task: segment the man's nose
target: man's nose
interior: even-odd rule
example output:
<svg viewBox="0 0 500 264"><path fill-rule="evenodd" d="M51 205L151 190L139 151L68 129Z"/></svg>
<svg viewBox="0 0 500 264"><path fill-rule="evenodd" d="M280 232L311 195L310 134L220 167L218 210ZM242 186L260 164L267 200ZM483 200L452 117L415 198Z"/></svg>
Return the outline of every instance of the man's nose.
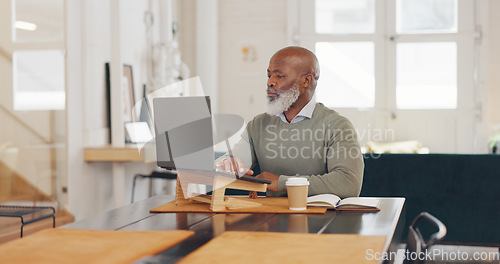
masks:
<svg viewBox="0 0 500 264"><path fill-rule="evenodd" d="M273 78L270 78L267 82L267 86L270 88L274 88L276 86L276 82L271 79Z"/></svg>

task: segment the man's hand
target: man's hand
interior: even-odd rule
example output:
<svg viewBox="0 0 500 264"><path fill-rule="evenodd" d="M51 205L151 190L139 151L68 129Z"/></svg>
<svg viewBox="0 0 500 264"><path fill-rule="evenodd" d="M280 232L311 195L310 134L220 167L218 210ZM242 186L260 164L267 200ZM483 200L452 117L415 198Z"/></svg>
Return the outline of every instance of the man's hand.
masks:
<svg viewBox="0 0 500 264"><path fill-rule="evenodd" d="M267 185L267 189L271 191L278 191L277 187L278 183L278 178L279 180L280 175L275 174L268 172L264 172L256 176L258 178L262 178L273 181L269 184ZM251 191L249 195L250 198L257 198L257 192L253 191Z"/></svg>
<svg viewBox="0 0 500 264"><path fill-rule="evenodd" d="M253 175L254 172L246 167L242 160L239 158L229 158L219 162L216 165L216 171L226 172L230 173L234 173L236 171L240 174ZM234 165L236 165L236 168L234 168Z"/></svg>

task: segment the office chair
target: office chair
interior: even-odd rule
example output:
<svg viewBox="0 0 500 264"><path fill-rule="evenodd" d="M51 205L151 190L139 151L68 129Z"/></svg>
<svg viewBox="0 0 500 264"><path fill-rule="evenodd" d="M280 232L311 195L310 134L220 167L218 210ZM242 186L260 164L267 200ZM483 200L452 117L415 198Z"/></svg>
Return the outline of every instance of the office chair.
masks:
<svg viewBox="0 0 500 264"><path fill-rule="evenodd" d="M425 252L435 243L440 240L444 238L447 232L446 227L442 222L435 217L430 214L426 212L421 212L413 221L409 228L408 232L408 236L406 250L407 255L417 256L414 258L405 259L403 263L406 264L422 264L425 262L425 258L419 258L419 256L425 257ZM427 241L423 238L422 234L417 226L419 222L424 219L427 220L432 224L438 228L438 231L431 235Z"/></svg>
<svg viewBox="0 0 500 264"><path fill-rule="evenodd" d="M176 180L177 178L177 172L173 171L153 171L152 173L147 175L143 174L137 174L134 176L132 188L132 192L131 203L135 202L134 201L134 199L135 187L137 178L148 178L150 179L149 192L149 196L151 196L152 190L152 179Z"/></svg>

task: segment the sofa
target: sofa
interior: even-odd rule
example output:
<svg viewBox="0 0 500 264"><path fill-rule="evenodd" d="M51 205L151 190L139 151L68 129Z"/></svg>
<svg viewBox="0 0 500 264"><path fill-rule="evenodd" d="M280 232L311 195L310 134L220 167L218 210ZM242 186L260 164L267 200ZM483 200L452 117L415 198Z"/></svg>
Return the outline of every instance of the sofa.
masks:
<svg viewBox="0 0 500 264"><path fill-rule="evenodd" d="M406 229L411 222L421 211L426 211L432 214L442 221L447 227L447 234L443 242L474 244L490 244L499 245L500 238L500 155L489 154L483 155L448 154L372 154L364 154L365 168L361 196L388 197L405 197L406 220L404 238L406 237Z"/></svg>
<svg viewBox="0 0 500 264"><path fill-rule="evenodd" d="M500 155L491 154L479 155L453 154L379 154L369 153L364 155L365 168L361 196L376 197L405 197L405 222L402 237L405 241L408 227L413 219L421 212L426 211L440 219L447 227L448 232L443 242L459 244L498 245L500 241ZM249 192L237 190L227 190L226 193L230 195L245 195ZM258 166L254 171L260 173ZM223 154L217 153L217 157ZM422 231L426 231L425 226Z"/></svg>

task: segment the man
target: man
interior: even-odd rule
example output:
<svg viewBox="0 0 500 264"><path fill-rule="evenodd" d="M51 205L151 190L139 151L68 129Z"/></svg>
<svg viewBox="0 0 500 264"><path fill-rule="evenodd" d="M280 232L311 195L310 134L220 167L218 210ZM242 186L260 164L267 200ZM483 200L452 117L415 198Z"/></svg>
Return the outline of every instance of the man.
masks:
<svg viewBox="0 0 500 264"><path fill-rule="evenodd" d="M286 196L286 180L291 177L303 177L309 180L309 195L328 193L336 194L342 198L347 197L358 196L361 189L364 164L356 133L351 123L344 117L320 103L316 103L313 97L319 75L319 66L316 56L309 50L299 47L287 47L275 53L270 60L268 70L267 95L268 99L266 113L257 116L249 122L240 140L233 149L234 163L225 155L218 160L216 170L233 171L233 163L239 172L253 175L253 171L246 168L252 168L258 164L263 172L255 177L267 179L273 181L268 186L267 196ZM251 192L249 197L256 197L256 192Z"/></svg>

